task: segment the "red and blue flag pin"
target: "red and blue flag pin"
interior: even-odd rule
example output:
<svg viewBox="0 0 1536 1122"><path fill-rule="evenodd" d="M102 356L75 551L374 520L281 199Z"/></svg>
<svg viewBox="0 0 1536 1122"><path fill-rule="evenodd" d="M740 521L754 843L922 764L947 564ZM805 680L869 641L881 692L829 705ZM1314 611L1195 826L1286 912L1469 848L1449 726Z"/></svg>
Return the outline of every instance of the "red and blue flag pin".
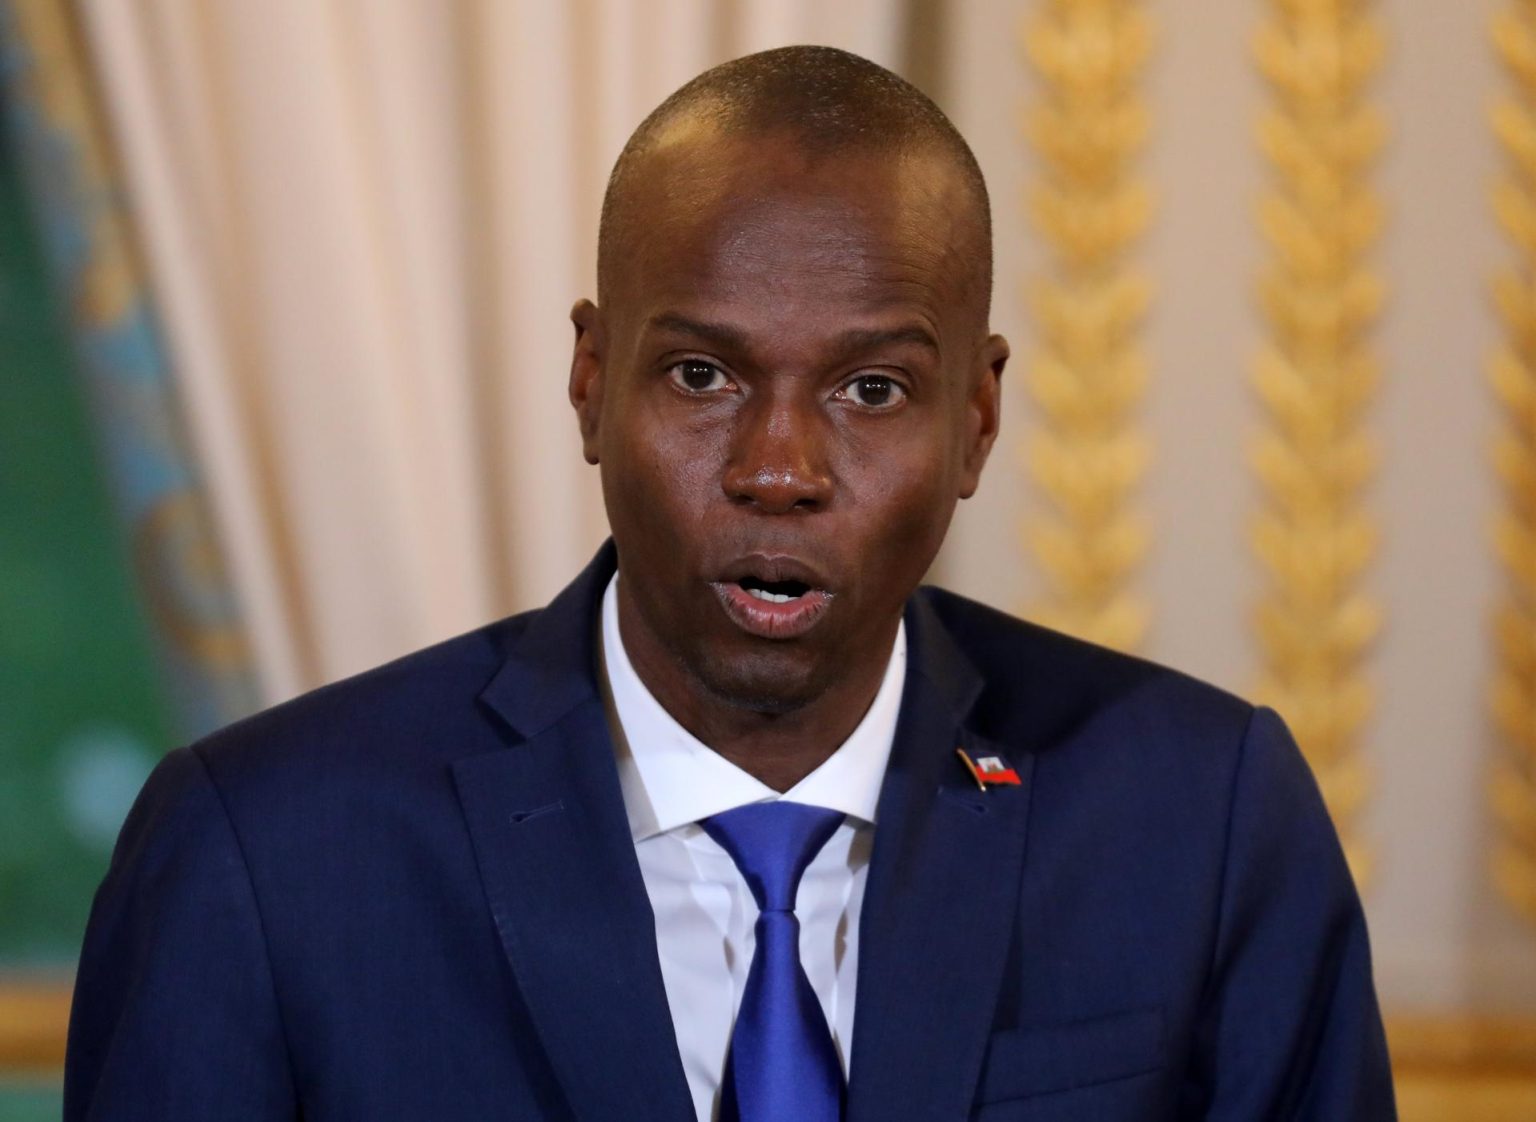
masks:
<svg viewBox="0 0 1536 1122"><path fill-rule="evenodd" d="M980 790L984 792L991 786L1010 785L1020 785L1021 781L1017 772L1003 757L996 755L979 756L974 758L962 747L957 747L955 751L976 782Z"/></svg>

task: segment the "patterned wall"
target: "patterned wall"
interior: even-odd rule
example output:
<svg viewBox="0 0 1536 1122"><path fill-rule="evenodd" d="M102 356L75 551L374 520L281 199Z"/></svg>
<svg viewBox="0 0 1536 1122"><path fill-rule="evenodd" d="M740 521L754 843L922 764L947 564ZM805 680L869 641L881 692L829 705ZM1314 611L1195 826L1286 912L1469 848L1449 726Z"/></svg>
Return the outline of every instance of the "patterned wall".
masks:
<svg viewBox="0 0 1536 1122"><path fill-rule="evenodd" d="M1048 258L1027 293L1037 343L1026 374L1038 420L1024 451L1030 479L1049 504L1025 529L1031 556L1045 577L1046 594L1025 613L1046 624L1119 649L1135 649L1144 640L1150 621L1150 606L1135 581L1150 545L1150 526L1136 503L1152 450L1139 410L1149 377L1141 334L1153 287L1136 260L1136 248L1153 214L1151 192L1137 165L1149 133L1149 110L1143 88L1152 35L1147 14L1136 0L1046 0L1026 23L1026 53L1039 78L1039 93L1026 118L1026 135L1039 160L1027 204Z"/></svg>
<svg viewBox="0 0 1536 1122"><path fill-rule="evenodd" d="M1361 751L1362 731L1375 705L1367 655L1383 624L1380 600L1367 584L1380 533L1366 494L1380 455L1367 421L1383 373L1370 339L1384 300L1384 283L1370 256L1383 226L1383 207L1371 176L1385 137L1384 120L1371 99L1371 81L1382 63L1383 35L1368 0L1273 0L1255 41L1255 58L1270 92L1269 104L1257 123L1259 147L1270 171L1270 185L1257 210L1268 253L1257 293L1267 330L1253 379L1263 419L1250 459L1263 497L1250 536L1265 581L1253 623L1263 672L1254 696L1284 714L1318 779L1358 881L1367 878L1369 847L1356 829L1370 789L1369 769Z"/></svg>
<svg viewBox="0 0 1536 1122"><path fill-rule="evenodd" d="M1501 488L1501 505L1491 535L1505 581L1491 623L1497 662L1489 693L1493 718L1505 744L1493 778L1492 799L1503 830L1492 861L1495 878L1511 904L1536 927L1536 4L1518 1L1497 17L1492 39L1509 77L1506 95L1492 112L1492 123L1502 150L1504 168L1493 195L1495 213L1510 244L1510 261L1493 277L1493 294L1504 336L1490 362L1490 379L1502 412L1502 423L1494 439L1491 460Z"/></svg>

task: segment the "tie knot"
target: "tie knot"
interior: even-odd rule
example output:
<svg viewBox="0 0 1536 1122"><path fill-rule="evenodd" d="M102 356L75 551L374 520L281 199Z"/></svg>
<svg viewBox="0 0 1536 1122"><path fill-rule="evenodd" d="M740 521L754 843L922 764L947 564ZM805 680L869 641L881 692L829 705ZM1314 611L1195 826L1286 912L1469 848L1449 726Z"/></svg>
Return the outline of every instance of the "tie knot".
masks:
<svg viewBox="0 0 1536 1122"><path fill-rule="evenodd" d="M841 812L784 801L748 804L703 820L699 825L730 855L750 887L760 911L792 911L801 878L808 864L828 841L844 817Z"/></svg>

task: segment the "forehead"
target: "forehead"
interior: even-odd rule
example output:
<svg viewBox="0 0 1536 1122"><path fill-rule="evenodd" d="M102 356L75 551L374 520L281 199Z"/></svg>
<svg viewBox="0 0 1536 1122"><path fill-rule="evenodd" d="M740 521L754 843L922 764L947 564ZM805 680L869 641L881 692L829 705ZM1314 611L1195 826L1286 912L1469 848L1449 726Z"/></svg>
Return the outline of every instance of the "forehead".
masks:
<svg viewBox="0 0 1536 1122"><path fill-rule="evenodd" d="M780 309L903 305L937 322L966 313L979 298L970 280L977 268L975 236L968 236L966 198L960 175L931 152L867 151L815 153L787 138L725 137L699 126L662 139L634 169L619 233L613 296L637 312L656 306L721 302L768 303Z"/></svg>

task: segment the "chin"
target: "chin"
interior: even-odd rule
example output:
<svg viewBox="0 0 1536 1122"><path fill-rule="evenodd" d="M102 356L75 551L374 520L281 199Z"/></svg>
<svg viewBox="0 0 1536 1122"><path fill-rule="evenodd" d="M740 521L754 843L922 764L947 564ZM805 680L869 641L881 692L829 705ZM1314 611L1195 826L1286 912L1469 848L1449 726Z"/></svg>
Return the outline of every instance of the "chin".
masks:
<svg viewBox="0 0 1536 1122"><path fill-rule="evenodd" d="M736 707L766 714L781 714L795 711L814 701L824 691L825 678L803 659L785 656L789 652L760 655L743 655L711 657L707 652L700 652L701 657L693 668L694 676L708 692L720 700Z"/></svg>

